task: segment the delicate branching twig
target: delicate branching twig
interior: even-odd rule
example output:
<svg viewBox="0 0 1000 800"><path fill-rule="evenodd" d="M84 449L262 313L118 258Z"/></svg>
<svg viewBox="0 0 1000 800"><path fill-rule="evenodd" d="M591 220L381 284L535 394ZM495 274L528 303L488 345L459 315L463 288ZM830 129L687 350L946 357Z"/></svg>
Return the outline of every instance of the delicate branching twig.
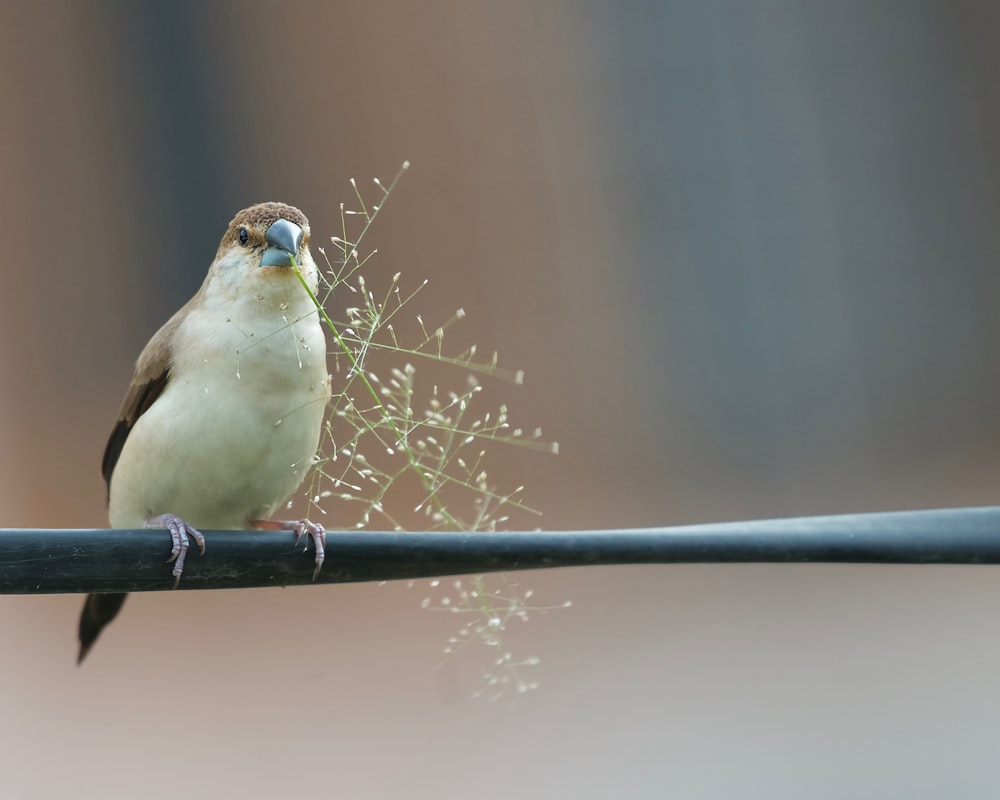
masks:
<svg viewBox="0 0 1000 800"><path fill-rule="evenodd" d="M557 444L543 442L540 429L527 434L509 424L506 404L482 411L483 377L521 384L523 372L500 367L497 352L481 360L474 345L449 354L445 341L445 331L466 317L461 307L442 325L429 326L412 305L426 282L403 292L401 273L371 284L365 273L377 251L363 252L362 243L409 164L405 162L388 186L375 179L379 202L369 205L352 179L357 209L341 208L341 233L331 239L335 257L319 249L325 263L320 290L312 296L333 340L334 389L325 442L307 487L311 510L333 519L338 527L360 529L386 525L395 530L492 531L509 526L511 513L538 514L522 502L523 486L501 491L491 482L486 465L486 444L512 444L543 452L557 453ZM515 661L502 640L509 617L527 615L527 605L504 605L481 577L471 579L471 589L459 594L463 609L480 615L485 635L477 639L504 654L487 681L523 688L535 685L519 676L528 660ZM433 380L418 384L416 362L445 370L444 378L457 388L447 390ZM339 322L330 317L329 305L350 298ZM400 333L400 326L414 329L414 335Z"/></svg>

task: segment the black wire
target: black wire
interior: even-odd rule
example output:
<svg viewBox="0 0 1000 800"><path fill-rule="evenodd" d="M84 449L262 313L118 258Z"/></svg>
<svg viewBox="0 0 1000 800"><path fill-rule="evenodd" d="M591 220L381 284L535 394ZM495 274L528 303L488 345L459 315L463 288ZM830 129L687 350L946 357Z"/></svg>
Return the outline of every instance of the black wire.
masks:
<svg viewBox="0 0 1000 800"><path fill-rule="evenodd" d="M812 517L624 530L494 533L328 532L327 557L316 583L395 580L444 575L590 565L688 563L753 563L1000 564L1000 507L985 507ZM170 590L174 583L167 563L169 534L158 529L124 530L0 529L0 593L67 593ZM253 531L205 531L208 552L202 557L192 543L179 589L212 589L312 584L313 554L294 547L292 533Z"/></svg>

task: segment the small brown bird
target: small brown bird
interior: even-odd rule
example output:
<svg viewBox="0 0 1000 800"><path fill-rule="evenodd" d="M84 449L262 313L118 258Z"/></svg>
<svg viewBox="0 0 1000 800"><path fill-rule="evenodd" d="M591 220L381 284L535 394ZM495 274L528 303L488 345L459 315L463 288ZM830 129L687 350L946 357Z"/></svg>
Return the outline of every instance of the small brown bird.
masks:
<svg viewBox="0 0 1000 800"><path fill-rule="evenodd" d="M170 530L175 587L182 573L190 536L204 553L206 542L197 528L228 530L255 528L293 529L299 537L309 532L315 544L317 573L324 559L324 528L306 520L287 522L269 518L302 482L317 449L330 389L325 338L317 310L293 270L293 257L310 289L317 290L318 270L309 250L309 222L299 209L279 203L262 203L239 212L228 227L200 291L151 338L140 356L104 454L101 470L108 486L109 520L113 528L162 527ZM92 594L87 597L80 620L78 663L82 661L105 626L113 620L125 600L126 594Z"/></svg>

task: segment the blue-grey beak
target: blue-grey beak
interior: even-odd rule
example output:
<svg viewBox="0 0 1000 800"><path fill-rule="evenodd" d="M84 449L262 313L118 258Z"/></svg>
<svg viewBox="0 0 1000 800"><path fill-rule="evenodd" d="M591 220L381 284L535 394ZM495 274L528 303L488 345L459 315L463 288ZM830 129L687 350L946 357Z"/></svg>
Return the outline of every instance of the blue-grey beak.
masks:
<svg viewBox="0 0 1000 800"><path fill-rule="evenodd" d="M261 266L279 266L288 267L292 265L292 256L298 257L298 253L303 237L303 231L299 226L284 219L278 219L269 228L266 233L266 240L268 244L262 255Z"/></svg>

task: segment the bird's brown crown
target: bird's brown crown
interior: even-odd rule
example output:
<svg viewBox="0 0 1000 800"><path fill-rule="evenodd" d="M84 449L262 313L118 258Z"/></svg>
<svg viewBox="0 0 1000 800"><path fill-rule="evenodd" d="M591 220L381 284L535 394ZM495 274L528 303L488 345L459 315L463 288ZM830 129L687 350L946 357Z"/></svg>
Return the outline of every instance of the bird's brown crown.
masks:
<svg viewBox="0 0 1000 800"><path fill-rule="evenodd" d="M223 241L237 238L239 229L244 227L252 231L258 231L262 234L275 222L279 219L283 219L298 225L308 237L309 227L308 219L300 210L292 206L277 202L267 202L251 206L239 212L231 222Z"/></svg>

